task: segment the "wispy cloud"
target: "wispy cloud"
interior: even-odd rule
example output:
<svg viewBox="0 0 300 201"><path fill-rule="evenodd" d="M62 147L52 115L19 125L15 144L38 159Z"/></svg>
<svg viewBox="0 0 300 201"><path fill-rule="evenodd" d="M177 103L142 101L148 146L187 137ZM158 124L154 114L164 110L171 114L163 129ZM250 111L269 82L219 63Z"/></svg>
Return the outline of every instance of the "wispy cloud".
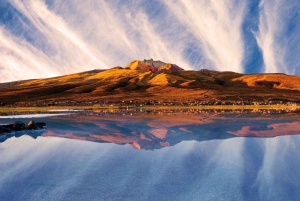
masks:
<svg viewBox="0 0 300 201"><path fill-rule="evenodd" d="M125 65L134 59L152 58L174 63L186 69L197 69L204 68L245 72L244 60L249 60L247 51L253 51L244 47L250 42L251 29L246 36L243 29L245 21L245 13L249 14L249 2L240 0L229 1L209 0L194 0L178 1L174 0L152 1L143 0L139 1L127 0L108 1L102 0L95 1L91 0L55 0L51 1L39 0L2 0L13 9L9 10L4 8L5 15L0 15L0 56L2 60L0 64L1 82L31 78L46 77L94 69L101 69ZM295 52L299 49L299 26L288 36L286 22L294 22L296 17L291 17L291 7L299 8L294 0L287 6L281 4L286 0L276 0L272 3L263 0L260 5L259 31L254 35L262 53L255 50L259 54L263 54L266 72L277 72L300 73L295 65L299 61ZM11 15L12 17L4 18Z"/></svg>
<svg viewBox="0 0 300 201"><path fill-rule="evenodd" d="M280 47L276 43L275 38L275 34L279 31L280 27L277 26L278 20L278 5L274 4L274 2L268 2L263 0L260 4L260 15L259 32L256 34L257 42L262 51L264 60L265 68L265 72L271 73L274 72L279 72L279 64L283 65L282 60L283 60L282 55L278 55L279 50L280 52ZM276 56L279 56L280 58L276 58ZM286 68L283 66L281 66L281 68Z"/></svg>
<svg viewBox="0 0 300 201"><path fill-rule="evenodd" d="M81 71L98 68L109 68L118 65L124 65L134 59L140 59L152 57L158 59L179 64L188 69L191 68L188 63L183 58L179 50L179 46L171 48L170 41L166 40L160 36L155 29L155 25L150 22L143 9L133 3L131 7L126 3L118 7L114 4L103 1L71 1L67 2L63 1L56 1L50 5L46 5L42 0L31 0L27 1L15 0L8 1L26 20L20 20L25 28L28 22L41 34L35 39L35 46L26 41L26 37L22 36L17 38L7 30L5 30L6 37L13 40L16 45L12 44L1 47L17 51L23 48L22 58L30 57L30 54L37 55L44 55L39 59L37 57L34 63L28 63L25 68L22 60L14 58L14 54L6 55L14 61L1 64L3 73L13 74L13 71L19 71L31 69L33 73L26 76L20 74L16 74L12 77L5 77L0 81L5 81L17 79L25 79L35 77L43 77L52 76L51 69L55 70L57 74L62 74ZM14 27L22 31L23 27ZM34 69L43 69L43 71L38 71Z"/></svg>
<svg viewBox="0 0 300 201"><path fill-rule="evenodd" d="M199 1L193 0L181 1L179 2L174 0L170 1L165 0L164 2L173 13L187 28L187 32L190 32L195 38L193 43L197 43L205 57L210 63L209 67L220 70L229 70L242 72L243 68L242 64L244 55L244 43L242 35L242 24L244 16L244 12L246 7L246 1L229 1L207 0Z"/></svg>
<svg viewBox="0 0 300 201"><path fill-rule="evenodd" d="M53 68L54 64L48 57L27 42L11 35L4 30L0 28L0 46L1 44L0 53L1 57L0 68L0 72L1 76L0 80L1 82L5 81L9 81L21 79L29 79L33 77L38 77L42 75L51 76L59 75L59 71L57 69Z"/></svg>
<svg viewBox="0 0 300 201"><path fill-rule="evenodd" d="M289 1L279 0L269 1L263 0L260 4L260 12L259 31L255 34L256 36L257 42L262 51L265 67L265 72L271 73L278 72L293 74L297 72L299 65L300 60L298 55L300 50L300 42L299 35L300 27L299 23L294 23L300 20L299 14L300 10L299 1ZM298 74L300 71L298 69Z"/></svg>
<svg viewBox="0 0 300 201"><path fill-rule="evenodd" d="M90 67L97 66L104 67L108 67L101 60L100 58L105 57L85 43L80 36L76 32L76 30L72 30L64 20L59 16L49 10L48 9L45 3L41 1L31 0L25 2L18 0L12 0L11 2L17 10L21 12L32 24L39 32L43 33L44 37L46 37L55 48L58 53L52 59L57 62L64 60L68 60L69 64L74 67L83 68L86 64ZM60 67L65 67L65 65Z"/></svg>

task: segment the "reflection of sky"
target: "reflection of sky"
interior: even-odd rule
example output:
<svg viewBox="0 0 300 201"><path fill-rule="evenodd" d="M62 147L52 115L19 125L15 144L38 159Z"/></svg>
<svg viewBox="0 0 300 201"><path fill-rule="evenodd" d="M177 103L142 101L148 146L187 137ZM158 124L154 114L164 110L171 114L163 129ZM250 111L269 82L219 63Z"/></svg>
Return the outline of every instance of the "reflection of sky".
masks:
<svg viewBox="0 0 300 201"><path fill-rule="evenodd" d="M300 45L299 35L300 31L299 20L299 0L278 0L274 1L262 0L243 0L229 1L209 0L187 0L183 1L167 0L140 1L126 0L109 1L103 0L50 0L1 0L0 7L0 66L1 82L21 79L52 76L87 70L108 68L120 65L124 66L134 59L152 58L174 63L185 69L198 69L205 68L225 71L229 70L247 73L270 72L279 72L300 75L298 54Z"/></svg>
<svg viewBox="0 0 300 201"><path fill-rule="evenodd" d="M224 140L194 141L184 141L173 146L160 149L148 150L136 150L131 147L105 143L99 143L52 137L39 137L35 140L25 135L19 138L11 138L0 144L1 159L0 164L0 198L6 200L145 200L293 200L299 200L300 174L298 170L300 166L300 136L284 136L273 138L233 138ZM221 132L219 129L214 132Z"/></svg>

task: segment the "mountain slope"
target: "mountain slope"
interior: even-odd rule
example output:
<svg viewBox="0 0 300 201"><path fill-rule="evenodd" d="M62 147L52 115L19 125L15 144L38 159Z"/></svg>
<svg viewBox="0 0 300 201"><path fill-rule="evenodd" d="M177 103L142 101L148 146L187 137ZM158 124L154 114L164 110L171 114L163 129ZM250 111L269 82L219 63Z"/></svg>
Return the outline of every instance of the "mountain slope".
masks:
<svg viewBox="0 0 300 201"><path fill-rule="evenodd" d="M221 102L218 104L226 104L226 102L243 102L247 104L251 101L265 101L291 101L295 102L300 101L300 77L282 74L261 74L245 75L232 72L221 72L204 69L197 71L186 71L179 67L173 64L166 64L161 61L161 66L152 66L141 61L135 60L129 64L124 68L118 67L107 70L96 70L52 78L20 81L0 84L0 101L9 104L28 104L47 103L60 100L67 101L103 101L110 102L135 101L139 102L152 101L173 101L178 102L187 101L191 102L196 101L200 104Z"/></svg>

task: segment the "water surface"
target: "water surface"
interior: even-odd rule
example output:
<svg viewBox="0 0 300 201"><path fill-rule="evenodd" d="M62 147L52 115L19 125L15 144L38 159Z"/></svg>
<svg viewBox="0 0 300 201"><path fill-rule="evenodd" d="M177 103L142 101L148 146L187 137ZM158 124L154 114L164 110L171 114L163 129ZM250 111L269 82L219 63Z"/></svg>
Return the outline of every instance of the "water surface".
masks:
<svg viewBox="0 0 300 201"><path fill-rule="evenodd" d="M121 112L114 113L104 112L88 112L58 116L35 116L37 121L45 121L49 128L44 132L29 132L23 135L9 136L0 143L0 196L1 200L300 200L300 194L300 125L298 113L279 114L241 113L182 112L175 111L171 112L149 112L143 113ZM33 117L24 115L22 119L1 118L0 124L11 123L16 120L29 121Z"/></svg>

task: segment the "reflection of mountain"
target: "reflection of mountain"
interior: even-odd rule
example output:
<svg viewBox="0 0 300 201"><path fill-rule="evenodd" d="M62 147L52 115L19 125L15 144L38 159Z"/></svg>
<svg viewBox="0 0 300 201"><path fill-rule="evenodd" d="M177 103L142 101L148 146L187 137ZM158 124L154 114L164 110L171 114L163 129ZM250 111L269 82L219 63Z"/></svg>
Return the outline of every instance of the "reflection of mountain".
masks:
<svg viewBox="0 0 300 201"><path fill-rule="evenodd" d="M228 131L228 133L238 136L246 136L265 137L273 137L283 135L287 135L300 134L300 121L295 121L297 122L285 123L266 124L260 125L248 126L244 126L239 130L235 132L231 131Z"/></svg>
<svg viewBox="0 0 300 201"><path fill-rule="evenodd" d="M300 134L300 122L287 122L286 120L254 119L235 119L230 118L216 119L205 117L198 115L155 115L133 116L109 115L100 117L90 116L80 116L80 117L52 119L47 122L49 129L42 135L46 137L58 137L90 141L102 143L114 143L123 145L127 144L137 149L144 149L151 150L174 145L183 141L202 141L222 139L227 139L239 136L270 137L285 135Z"/></svg>

